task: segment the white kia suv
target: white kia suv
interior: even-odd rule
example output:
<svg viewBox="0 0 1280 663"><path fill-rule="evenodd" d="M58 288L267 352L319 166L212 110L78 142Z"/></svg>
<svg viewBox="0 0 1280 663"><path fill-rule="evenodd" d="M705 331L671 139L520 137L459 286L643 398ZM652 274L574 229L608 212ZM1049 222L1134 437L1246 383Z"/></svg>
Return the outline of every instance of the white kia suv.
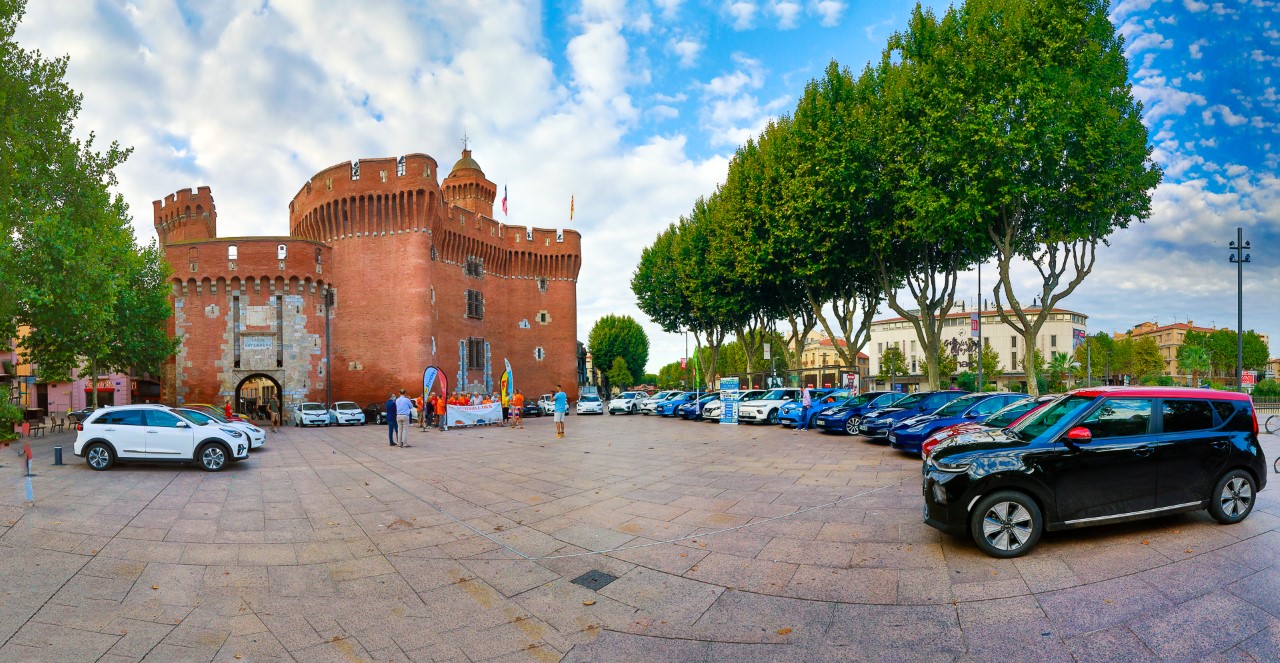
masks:
<svg viewBox="0 0 1280 663"><path fill-rule="evenodd" d="M252 423L239 421L231 421L211 413L193 408L178 407L174 409L187 418L192 420L196 423L202 425L212 424L240 430L250 441L250 449L256 449L265 445L266 432Z"/></svg>
<svg viewBox="0 0 1280 663"><path fill-rule="evenodd" d="M639 412L642 401L647 397L643 392L623 392L609 401L608 408L610 414L617 413L625 413L634 414Z"/></svg>
<svg viewBox="0 0 1280 663"><path fill-rule="evenodd" d="M243 431L221 424L199 424L182 413L163 405L130 405L103 408L96 411L84 422L77 425L77 436L73 449L75 456L84 458L92 469L102 471L110 468L118 461L172 462L196 462L204 471L222 471L229 463L248 457L250 442Z"/></svg>
<svg viewBox="0 0 1280 663"><path fill-rule="evenodd" d="M777 424L778 413L782 405L789 401L798 400L801 396L801 390L797 388L777 388L769 391L752 399L740 402L738 418L740 422L766 422L772 424Z"/></svg>

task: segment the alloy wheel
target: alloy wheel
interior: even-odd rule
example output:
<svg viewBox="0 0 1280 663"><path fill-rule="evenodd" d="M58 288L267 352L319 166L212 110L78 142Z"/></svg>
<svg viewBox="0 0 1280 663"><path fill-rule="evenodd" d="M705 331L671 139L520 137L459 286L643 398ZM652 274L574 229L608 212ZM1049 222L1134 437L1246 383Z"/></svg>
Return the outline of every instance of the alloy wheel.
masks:
<svg viewBox="0 0 1280 663"><path fill-rule="evenodd" d="M1032 516L1021 504L1006 501L994 504L985 514L982 528L985 539L992 547L1004 551L1011 551L1020 548L1030 539L1032 532Z"/></svg>
<svg viewBox="0 0 1280 663"><path fill-rule="evenodd" d="M1223 512L1234 519L1248 510L1253 500L1253 492L1251 486L1242 477L1236 477L1227 482L1220 496L1220 501Z"/></svg>
<svg viewBox="0 0 1280 663"><path fill-rule="evenodd" d="M201 462L205 469L212 470L220 469L226 462L226 456L221 447L214 445L210 445L201 453Z"/></svg>
<svg viewBox="0 0 1280 663"><path fill-rule="evenodd" d="M858 434L859 417L850 417L847 421L845 426L846 432L850 435L854 435Z"/></svg>
<svg viewBox="0 0 1280 663"><path fill-rule="evenodd" d="M110 463L110 453L103 447L99 445L91 448L87 455L87 462L93 468L99 470L105 469Z"/></svg>

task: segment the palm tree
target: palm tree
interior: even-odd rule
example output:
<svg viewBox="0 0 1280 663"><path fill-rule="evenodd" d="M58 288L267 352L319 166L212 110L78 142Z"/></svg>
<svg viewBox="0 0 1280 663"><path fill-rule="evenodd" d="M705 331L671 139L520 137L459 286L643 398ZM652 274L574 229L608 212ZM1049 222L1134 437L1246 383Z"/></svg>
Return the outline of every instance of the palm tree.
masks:
<svg viewBox="0 0 1280 663"><path fill-rule="evenodd" d="M1049 386L1050 389L1055 391L1063 389L1065 385L1065 376L1070 367L1070 359L1067 353L1060 352L1054 352L1048 365L1046 373L1052 377L1053 381Z"/></svg>
<svg viewBox="0 0 1280 663"><path fill-rule="evenodd" d="M1180 372L1192 372L1193 386L1199 386L1199 373L1211 371L1211 363L1208 351L1204 347L1183 345L1178 352L1177 359Z"/></svg>

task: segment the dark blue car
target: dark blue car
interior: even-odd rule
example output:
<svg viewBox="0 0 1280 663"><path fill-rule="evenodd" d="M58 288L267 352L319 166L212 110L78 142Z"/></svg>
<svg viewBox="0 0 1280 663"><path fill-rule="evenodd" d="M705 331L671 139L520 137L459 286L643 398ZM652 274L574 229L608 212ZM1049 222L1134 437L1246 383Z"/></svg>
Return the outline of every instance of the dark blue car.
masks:
<svg viewBox="0 0 1280 663"><path fill-rule="evenodd" d="M814 427L824 432L843 432L851 435L856 434L861 417L870 412L885 408L906 397L906 394L895 392L867 392L848 399L821 413L814 420Z"/></svg>
<svg viewBox="0 0 1280 663"><path fill-rule="evenodd" d="M948 403L933 413L908 418L901 421L891 429L888 436L891 446L896 449L918 454L924 440L938 430L955 424L967 422L980 422L1010 404L1027 397L1022 394L1006 393L1002 394L982 393L974 393L962 396Z"/></svg>
<svg viewBox="0 0 1280 663"><path fill-rule="evenodd" d="M850 398L851 392L847 389L825 389L811 389L811 404L809 414L808 427L812 428L816 417L821 412L836 406ZM784 427L795 427L799 422L802 405L800 401L790 401L778 409L778 423Z"/></svg>
<svg viewBox="0 0 1280 663"><path fill-rule="evenodd" d="M697 420L702 418L702 411L706 404L719 398L719 392L704 392L700 399L688 401L677 408L676 415L685 420Z"/></svg>
<svg viewBox="0 0 1280 663"><path fill-rule="evenodd" d="M686 392L668 400L659 403L656 409L656 413L660 416L667 417L675 416L676 412L676 408L695 399L698 395L694 392Z"/></svg>
<svg viewBox="0 0 1280 663"><path fill-rule="evenodd" d="M931 414L950 402L967 394L968 392L957 390L946 390L948 391L919 392L910 395L889 407L864 416L859 424L858 431L863 436L875 439L886 439L891 429L902 420L920 415Z"/></svg>

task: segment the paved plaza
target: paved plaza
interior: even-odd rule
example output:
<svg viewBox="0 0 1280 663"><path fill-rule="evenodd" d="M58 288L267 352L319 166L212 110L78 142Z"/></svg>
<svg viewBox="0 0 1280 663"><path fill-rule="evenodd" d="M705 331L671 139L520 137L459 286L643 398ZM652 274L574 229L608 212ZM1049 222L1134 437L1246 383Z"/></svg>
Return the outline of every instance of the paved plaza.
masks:
<svg viewBox="0 0 1280 663"><path fill-rule="evenodd" d="M125 464L99 474L70 454L73 433L34 440L36 506L26 506L20 457L11 446L0 453L0 660L7 661L721 661L1005 661L1280 660L1280 499L1273 484L1244 524L1220 527L1203 513L1048 535L1029 556L1011 561L985 557L969 542L942 535L921 523L920 460L856 438L757 426L732 427L631 416L571 417L566 439L555 440L550 419L531 419L523 432L499 428L412 433L412 449L388 448L385 427L290 429L269 436L266 448L219 475L188 467ZM596 589L572 582L591 572L607 574ZM54 444L65 446L68 466L51 466ZM1280 454L1280 438L1263 436L1269 460Z"/></svg>

